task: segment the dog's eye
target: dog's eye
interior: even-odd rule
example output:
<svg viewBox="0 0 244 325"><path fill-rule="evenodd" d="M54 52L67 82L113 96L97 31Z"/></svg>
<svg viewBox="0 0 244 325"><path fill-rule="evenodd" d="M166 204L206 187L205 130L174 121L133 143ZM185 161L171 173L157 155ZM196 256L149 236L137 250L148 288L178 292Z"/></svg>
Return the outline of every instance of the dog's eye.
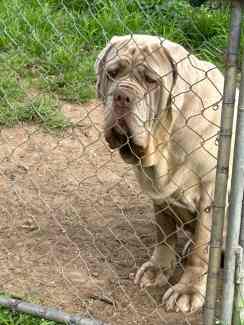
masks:
<svg viewBox="0 0 244 325"><path fill-rule="evenodd" d="M114 80L118 74L118 69L114 69L114 70L107 71L107 75L109 79Z"/></svg>
<svg viewBox="0 0 244 325"><path fill-rule="evenodd" d="M144 78L145 76L145 81L150 84L155 84L157 81L148 75L146 73L145 75Z"/></svg>

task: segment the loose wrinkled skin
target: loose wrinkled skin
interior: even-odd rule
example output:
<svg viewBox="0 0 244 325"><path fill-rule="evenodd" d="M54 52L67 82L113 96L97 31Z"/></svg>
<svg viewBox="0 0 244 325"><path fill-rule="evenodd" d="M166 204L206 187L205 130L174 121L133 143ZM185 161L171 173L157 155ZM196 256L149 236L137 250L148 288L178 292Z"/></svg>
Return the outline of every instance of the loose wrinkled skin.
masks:
<svg viewBox="0 0 244 325"><path fill-rule="evenodd" d="M183 273L178 283L168 289L163 296L163 302L167 311L194 312L203 306L206 288L206 276L208 268L210 232L211 224L217 150L217 134L220 122L220 111L224 79L219 70L212 64L199 60L179 45L155 36L141 35L114 37L99 55L96 62L97 84L97 94L104 104L104 128L105 138L112 149L117 148L125 161L132 164L141 187L152 199L154 203L158 243L150 260L141 266L133 280L141 287L164 285L174 272L176 264L176 234L179 228L192 231L192 253L187 257Z"/></svg>

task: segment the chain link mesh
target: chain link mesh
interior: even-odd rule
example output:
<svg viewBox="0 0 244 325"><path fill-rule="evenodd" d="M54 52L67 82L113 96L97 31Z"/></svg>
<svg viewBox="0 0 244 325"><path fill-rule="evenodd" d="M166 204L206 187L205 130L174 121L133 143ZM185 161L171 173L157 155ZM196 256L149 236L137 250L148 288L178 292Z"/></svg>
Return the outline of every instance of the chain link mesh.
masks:
<svg viewBox="0 0 244 325"><path fill-rule="evenodd" d="M201 313L192 313L188 304L197 297L196 305L204 295L204 285L194 288L191 296L184 289L180 298L174 294L177 290L176 284L187 269L201 268L201 272L187 274L187 285L196 278L206 279L210 224L209 219L213 202L213 194L223 80L215 66L200 61L188 51L190 45L181 30L194 26L200 28L192 15L187 28L183 11L193 12L185 2L140 1L117 2L105 1L27 1L13 0L0 4L0 52L2 77L0 81L0 210L1 214L0 237L2 251L1 258L0 285L1 291L33 302L63 308L68 312L77 312L84 316L100 319L112 324L201 324ZM135 275L145 262L150 261L146 266L150 282L158 270L150 259L156 247L168 247L163 256L167 263L167 254L174 256L177 270L167 279L165 287L141 288L133 283L136 278L140 285L144 270ZM97 60L99 66L96 76L93 67L98 54L115 34L129 34L129 38L119 46L114 43L111 58L107 50ZM161 37L142 41L135 36L134 32L168 36L188 49L174 48ZM205 38L203 57L215 60L223 53ZM139 143L145 138L157 143L148 156L145 152L145 142ZM95 78L101 78L101 92L99 101L95 99ZM120 157L119 150L129 159L135 160L137 167L125 163ZM175 25L174 10L178 12L179 26L163 23L171 20ZM140 174L140 181L147 184L140 187L134 173L135 167ZM154 124L159 125L163 139L154 134ZM138 58L141 54L144 58L140 63L144 70L138 73ZM165 195L167 182L162 180L170 179L170 195ZM110 149L108 143L117 139L116 150ZM119 58L123 62L114 68L111 63ZM224 35L213 35L223 44L225 40ZM163 104L168 118L163 120L161 113ZM154 159L160 166L159 170L148 162ZM105 140L104 131L116 133ZM163 219L172 224L166 230ZM146 192L156 201L154 207ZM133 101L134 111L131 104L124 104L126 100ZM128 72L119 70L124 63ZM116 94L122 82L123 92ZM125 106L131 111L122 112ZM171 125L177 120L177 128ZM171 270L164 267L165 274ZM192 46L199 50L198 44Z"/></svg>

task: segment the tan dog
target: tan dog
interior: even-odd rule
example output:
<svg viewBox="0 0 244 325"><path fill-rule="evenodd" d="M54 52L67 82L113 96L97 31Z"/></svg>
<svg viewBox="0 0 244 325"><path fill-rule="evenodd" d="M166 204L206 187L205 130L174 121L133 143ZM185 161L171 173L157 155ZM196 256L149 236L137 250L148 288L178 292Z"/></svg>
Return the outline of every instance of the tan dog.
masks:
<svg viewBox="0 0 244 325"><path fill-rule="evenodd" d="M158 243L150 260L141 267L135 277L135 283L142 287L164 285L173 273L176 265L176 243L177 231L191 230L193 234L192 241L192 252L187 258L183 273L178 283L167 290L163 297L166 310L188 312L197 310L203 306L206 287L206 276L208 268L210 232L217 150L217 134L220 122L220 110L224 79L219 70L212 64L199 60L179 45L155 36L139 35L114 37L98 57L96 64L97 82L97 95L104 101L105 119L105 137L111 148L118 148L123 159L134 166L135 171L143 190L151 197L154 202Z"/></svg>

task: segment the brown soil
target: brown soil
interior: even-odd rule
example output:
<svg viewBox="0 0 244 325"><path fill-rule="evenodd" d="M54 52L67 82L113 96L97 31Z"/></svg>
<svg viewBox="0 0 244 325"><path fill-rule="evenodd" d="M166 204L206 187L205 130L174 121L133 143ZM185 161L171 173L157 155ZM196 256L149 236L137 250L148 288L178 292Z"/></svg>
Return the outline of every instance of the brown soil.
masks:
<svg viewBox="0 0 244 325"><path fill-rule="evenodd" d="M14 128L0 130L0 211L1 215L0 234L1 251L0 290L34 302L61 308L68 312L78 313L86 317L94 317L110 324L122 325L127 324L201 324L201 314L187 315L165 313L161 303L162 289L139 290L128 276L133 272L150 256L154 242L153 216L151 202L140 190L130 167L121 161L117 153L112 153L105 144L102 133L102 107L94 102L83 106L63 104L62 111L76 123L75 127L58 136L50 134L37 125L20 125Z"/></svg>

